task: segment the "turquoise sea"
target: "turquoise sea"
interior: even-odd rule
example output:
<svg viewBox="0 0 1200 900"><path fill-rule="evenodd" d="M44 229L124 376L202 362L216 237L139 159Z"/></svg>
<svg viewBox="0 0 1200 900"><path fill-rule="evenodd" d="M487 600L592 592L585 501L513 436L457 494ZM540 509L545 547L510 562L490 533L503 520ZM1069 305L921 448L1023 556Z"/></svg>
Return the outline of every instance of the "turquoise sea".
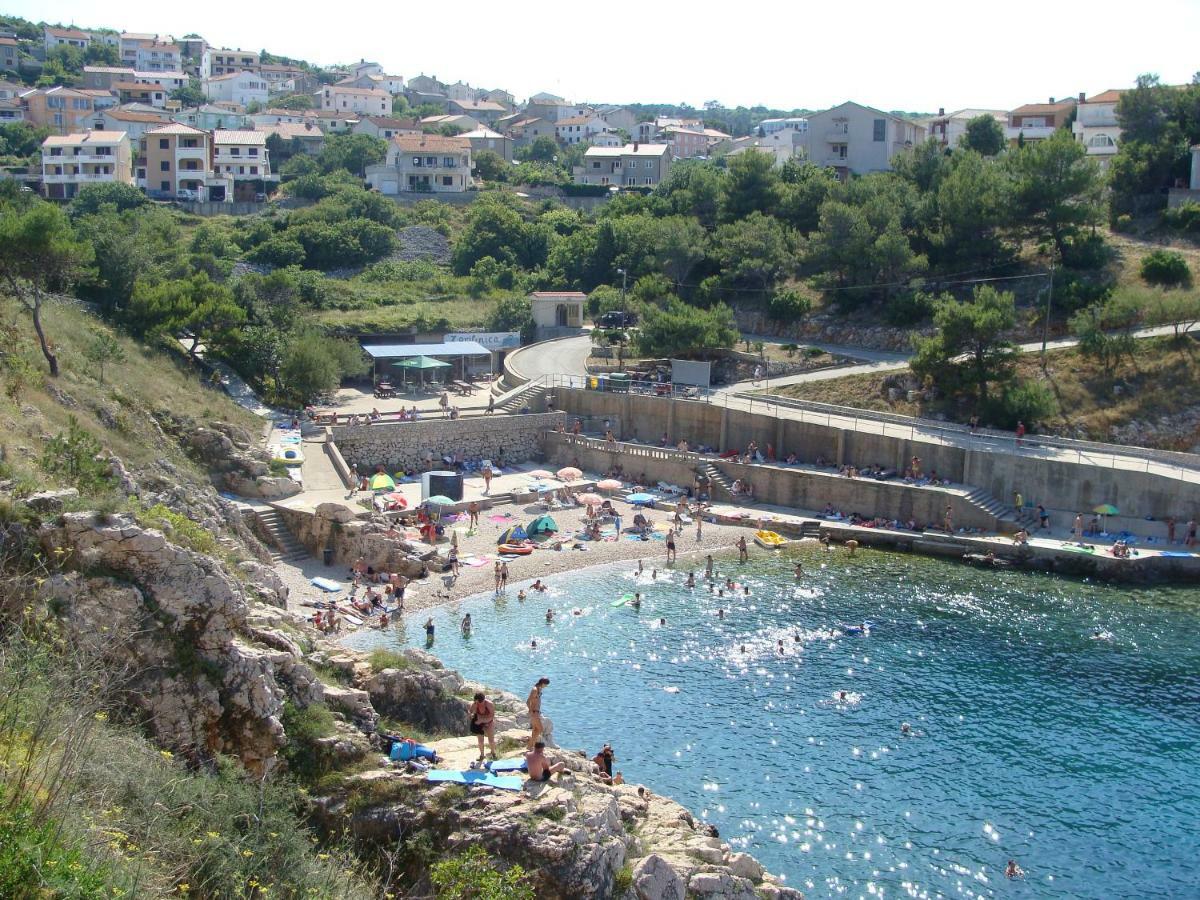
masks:
<svg viewBox="0 0 1200 900"><path fill-rule="evenodd" d="M741 564L721 558L717 570L738 582L737 596L709 594L698 569L696 590L682 586L691 563L636 580L627 563L552 577L550 593L517 602L518 581L504 600L482 595L433 613L438 635L432 652L469 677L524 695L540 675L552 678L543 703L559 745L595 752L604 741L612 742L625 778L680 801L810 897L1200 897L1200 589L1115 587L1009 571L988 571L917 557L862 551L855 557L805 548ZM353 646L424 644L423 613L389 633L355 634ZM640 612L610 602L631 589L646 596ZM469 610L476 626L469 640L459 636L457 622ZM1025 878L1010 882L1003 873L1010 857L1024 869ZM868 635L845 634L842 625L873 622ZM791 573L797 559L807 571L799 581Z"/></svg>

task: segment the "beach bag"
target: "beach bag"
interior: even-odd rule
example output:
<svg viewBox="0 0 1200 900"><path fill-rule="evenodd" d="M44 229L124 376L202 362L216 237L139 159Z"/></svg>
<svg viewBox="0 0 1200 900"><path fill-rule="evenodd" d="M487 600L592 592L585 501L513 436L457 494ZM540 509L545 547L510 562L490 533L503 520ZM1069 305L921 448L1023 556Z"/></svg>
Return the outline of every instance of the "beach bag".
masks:
<svg viewBox="0 0 1200 900"><path fill-rule="evenodd" d="M410 739L403 739L393 743L389 756L391 760L405 762L409 760L422 758L433 759L437 756L435 751Z"/></svg>

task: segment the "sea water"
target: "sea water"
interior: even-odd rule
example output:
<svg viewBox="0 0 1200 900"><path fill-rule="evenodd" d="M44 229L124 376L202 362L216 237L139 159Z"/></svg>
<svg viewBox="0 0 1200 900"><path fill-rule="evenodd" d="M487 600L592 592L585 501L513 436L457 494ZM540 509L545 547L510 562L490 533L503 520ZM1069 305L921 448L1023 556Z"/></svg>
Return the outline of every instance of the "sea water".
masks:
<svg viewBox="0 0 1200 900"><path fill-rule="evenodd" d="M913 897L1200 897L1200 590L1122 587L868 551L855 556L804 549L742 564L721 558L717 570L739 586L722 597L708 591L701 563L635 576L628 563L552 576L549 592L517 601L518 581L503 599L482 595L433 612L437 630L432 652L464 675L524 696L538 677L551 678L542 703L560 745L593 753L610 741L625 779L673 797L808 896ZM361 633L347 640L354 646L424 645L423 613L385 633ZM610 604L630 590L643 593L642 608ZM1009 858L1021 865L1025 878L1012 882L1003 875ZM464 612L472 613L474 633L463 639L457 625ZM865 634L846 633L863 622L872 624ZM694 567L698 587L683 586Z"/></svg>

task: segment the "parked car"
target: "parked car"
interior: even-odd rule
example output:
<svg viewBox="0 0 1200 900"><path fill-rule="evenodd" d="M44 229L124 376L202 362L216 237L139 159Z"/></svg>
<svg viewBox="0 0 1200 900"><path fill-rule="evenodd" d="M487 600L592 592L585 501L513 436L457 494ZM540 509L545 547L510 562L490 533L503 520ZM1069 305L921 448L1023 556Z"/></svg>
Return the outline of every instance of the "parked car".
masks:
<svg viewBox="0 0 1200 900"><path fill-rule="evenodd" d="M610 311L601 315L595 322L597 327L606 328L622 328L635 326L637 323L637 315L633 313L621 311Z"/></svg>
<svg viewBox="0 0 1200 900"><path fill-rule="evenodd" d="M199 200L198 191L182 188L177 190L175 199L191 201Z"/></svg>

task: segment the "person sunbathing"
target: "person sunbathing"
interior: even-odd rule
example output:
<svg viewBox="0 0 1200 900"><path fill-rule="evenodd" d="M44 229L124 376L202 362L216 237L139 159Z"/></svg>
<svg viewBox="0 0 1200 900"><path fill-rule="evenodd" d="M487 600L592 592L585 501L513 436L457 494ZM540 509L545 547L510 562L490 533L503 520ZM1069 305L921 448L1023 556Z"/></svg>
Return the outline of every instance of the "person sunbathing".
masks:
<svg viewBox="0 0 1200 900"><path fill-rule="evenodd" d="M563 762L551 763L544 753L546 743L539 740L534 744L534 749L524 754L529 780L536 782L548 782L553 774L560 774L566 771L566 766Z"/></svg>

